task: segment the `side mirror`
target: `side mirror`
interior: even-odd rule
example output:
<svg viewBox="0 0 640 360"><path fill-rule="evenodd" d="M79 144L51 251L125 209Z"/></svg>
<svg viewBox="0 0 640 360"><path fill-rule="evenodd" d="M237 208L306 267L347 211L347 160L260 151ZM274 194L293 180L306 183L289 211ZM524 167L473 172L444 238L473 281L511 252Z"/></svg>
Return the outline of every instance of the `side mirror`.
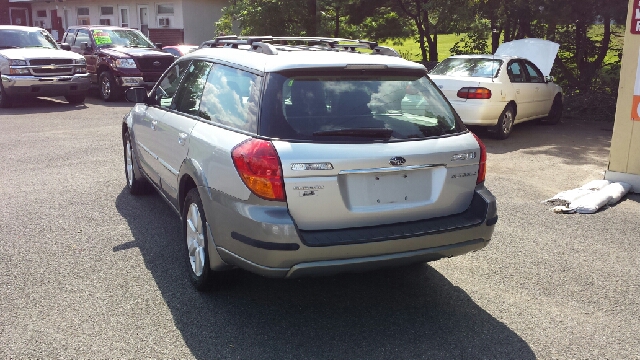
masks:
<svg viewBox="0 0 640 360"><path fill-rule="evenodd" d="M162 43L155 43L153 44L157 47L155 48L162 49L163 45Z"/></svg>
<svg viewBox="0 0 640 360"><path fill-rule="evenodd" d="M127 101L135 103L146 103L148 97L146 89L143 87L133 87L128 89L127 88L125 95Z"/></svg>
<svg viewBox="0 0 640 360"><path fill-rule="evenodd" d="M547 83L552 82L556 81L555 80L553 76L545 76L545 80Z"/></svg>
<svg viewBox="0 0 640 360"><path fill-rule="evenodd" d="M71 46L67 43L60 43L59 45L62 50L71 51Z"/></svg>
<svg viewBox="0 0 640 360"><path fill-rule="evenodd" d="M88 54L92 52L93 50L91 46L90 46L88 42L82 42L80 46L81 51L82 51L86 54Z"/></svg>

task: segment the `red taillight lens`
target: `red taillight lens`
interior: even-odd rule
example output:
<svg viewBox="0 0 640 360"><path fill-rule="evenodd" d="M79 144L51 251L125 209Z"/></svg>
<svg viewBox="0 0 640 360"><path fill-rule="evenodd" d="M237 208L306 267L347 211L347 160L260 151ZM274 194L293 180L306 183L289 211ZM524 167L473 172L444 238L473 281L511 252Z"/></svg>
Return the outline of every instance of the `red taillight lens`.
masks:
<svg viewBox="0 0 640 360"><path fill-rule="evenodd" d="M232 151L232 159L237 170L244 183L253 193L262 198L268 200L285 201L285 195L282 171L279 158L277 153L271 142L258 139L250 139L235 147Z"/></svg>
<svg viewBox="0 0 640 360"><path fill-rule="evenodd" d="M479 184L485 181L486 171L486 165L487 153L485 145L483 143L477 135L473 134L480 147L480 159L478 173L477 178L477 182L475 183Z"/></svg>
<svg viewBox="0 0 640 360"><path fill-rule="evenodd" d="M492 94L490 89L479 87L462 87L457 93L458 98L473 99L490 99Z"/></svg>

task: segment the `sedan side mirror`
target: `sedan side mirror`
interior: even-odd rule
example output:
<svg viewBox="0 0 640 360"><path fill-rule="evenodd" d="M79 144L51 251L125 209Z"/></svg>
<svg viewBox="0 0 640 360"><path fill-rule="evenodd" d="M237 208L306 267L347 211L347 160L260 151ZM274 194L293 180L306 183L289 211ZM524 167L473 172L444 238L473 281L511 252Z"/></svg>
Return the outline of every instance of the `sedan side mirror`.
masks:
<svg viewBox="0 0 640 360"><path fill-rule="evenodd" d="M553 76L545 76L545 80L547 83L551 82L555 82L553 81L555 80Z"/></svg>
<svg viewBox="0 0 640 360"><path fill-rule="evenodd" d="M71 51L71 46L67 43L60 43L59 45L62 50Z"/></svg>
<svg viewBox="0 0 640 360"><path fill-rule="evenodd" d="M125 96L127 100L127 101L135 103L146 103L148 99L148 95L146 89L143 87L133 87L126 90Z"/></svg>

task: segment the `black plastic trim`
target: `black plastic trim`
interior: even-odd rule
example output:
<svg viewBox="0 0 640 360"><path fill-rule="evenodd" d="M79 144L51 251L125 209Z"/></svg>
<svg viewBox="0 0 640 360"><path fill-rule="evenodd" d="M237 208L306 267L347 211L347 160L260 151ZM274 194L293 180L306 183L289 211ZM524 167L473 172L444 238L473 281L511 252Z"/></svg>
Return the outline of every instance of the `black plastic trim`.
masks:
<svg viewBox="0 0 640 360"><path fill-rule="evenodd" d="M310 247L318 247L353 244L367 243L410 238L455 231L483 225L488 215L490 203L476 191L470 205L465 211L459 214L410 222L399 223L386 225L332 230L298 230L302 243ZM493 217L497 222L497 214Z"/></svg>
<svg viewBox="0 0 640 360"><path fill-rule="evenodd" d="M487 220L486 223L487 226L492 226L496 224L498 220L498 216L494 216L496 217Z"/></svg>
<svg viewBox="0 0 640 360"><path fill-rule="evenodd" d="M299 249L301 247L295 243L278 243L268 242L257 240L235 232L231 232L231 236L232 238L250 246L262 249L269 250L294 251Z"/></svg>

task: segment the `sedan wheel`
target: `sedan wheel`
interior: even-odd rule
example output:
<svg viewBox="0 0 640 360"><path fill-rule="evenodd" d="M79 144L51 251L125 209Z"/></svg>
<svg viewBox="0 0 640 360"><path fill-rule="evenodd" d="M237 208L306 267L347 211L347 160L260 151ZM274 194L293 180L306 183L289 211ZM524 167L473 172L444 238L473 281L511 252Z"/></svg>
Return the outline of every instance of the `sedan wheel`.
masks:
<svg viewBox="0 0 640 360"><path fill-rule="evenodd" d="M511 106L507 106L502 113L499 118L498 122L494 128L495 136L498 139L503 140L509 137L510 133L511 133L514 122L514 112Z"/></svg>
<svg viewBox="0 0 640 360"><path fill-rule="evenodd" d="M183 217L183 225L187 248L188 262L190 273L190 279L195 288L200 291L206 290L210 287L211 273L209 264L207 239L206 230L206 218L203 209L198 190L194 188L188 192L185 201L185 209Z"/></svg>

